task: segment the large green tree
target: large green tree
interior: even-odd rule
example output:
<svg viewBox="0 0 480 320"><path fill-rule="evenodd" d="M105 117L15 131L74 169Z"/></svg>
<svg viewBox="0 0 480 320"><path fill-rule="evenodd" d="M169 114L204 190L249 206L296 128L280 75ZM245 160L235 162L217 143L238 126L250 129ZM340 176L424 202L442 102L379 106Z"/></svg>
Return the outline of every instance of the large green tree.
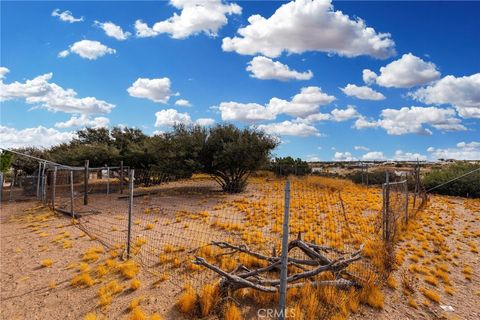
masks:
<svg viewBox="0 0 480 320"><path fill-rule="evenodd" d="M278 141L263 132L248 128L240 129L232 125L218 125L209 129L200 158L201 163L205 172L211 174L220 185L225 192L235 193L243 191L247 183L247 179L252 172L267 164L269 160L270 152L277 146Z"/></svg>

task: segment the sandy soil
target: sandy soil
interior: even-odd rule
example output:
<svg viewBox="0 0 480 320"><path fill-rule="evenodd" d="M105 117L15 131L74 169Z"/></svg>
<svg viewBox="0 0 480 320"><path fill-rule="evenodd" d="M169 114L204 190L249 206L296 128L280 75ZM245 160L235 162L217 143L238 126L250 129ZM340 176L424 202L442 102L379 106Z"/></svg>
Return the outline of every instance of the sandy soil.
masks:
<svg viewBox="0 0 480 320"><path fill-rule="evenodd" d="M462 198L437 196L432 196L429 201L429 206L423 214L423 222L415 232L422 232L426 235L438 232L445 237L444 247L437 248L433 242L427 238L429 249L424 250L421 246L425 240L421 237L406 239L399 243L397 251L405 251L405 259L399 268L392 275L396 280L397 288L385 287L385 306L383 310L377 311L370 308L364 308L351 318L356 319L462 319L469 320L480 319L480 257L478 252L472 252L472 245L480 246L480 200L466 200ZM431 273L412 271L412 265L425 267L430 271L434 271L441 263L448 268L448 281L439 281L435 286L424 281ZM419 306L415 308L409 305L408 298L402 286L402 278L403 274L411 276L416 290L411 296ZM435 303L428 299L419 291L422 287L440 294L440 303ZM467 280L466 275L463 271L465 267L471 267L473 271L472 279ZM417 248L423 253L424 257L419 256L410 248ZM445 287L454 289L452 295L446 292ZM414 255L419 257L419 261L414 261Z"/></svg>
<svg viewBox="0 0 480 320"><path fill-rule="evenodd" d="M138 239L149 233L149 242L142 247L139 260L150 268L141 268L137 277L141 283L141 288L135 291L129 289L131 281L114 271L96 279L92 287L75 287L70 284L71 279L79 274L78 268L84 254L89 248L100 247L103 242L111 247L125 242L126 214L127 202L118 200L117 196L91 195L89 208L81 208L83 212L102 212L102 214L87 215L79 219L80 223L76 225L69 216L57 214L51 214L35 202L2 203L0 218L1 250L1 275L0 319L82 319L89 311L104 319L127 319L131 316L128 307L134 298L141 298L140 306L147 316L157 312L167 319L184 319L174 306L185 280L192 279L193 272L168 271L177 274L165 281L158 283L158 277L168 272L155 261L160 253L162 239L175 237L175 243L189 247L198 247L211 236L210 232L216 232L215 238L230 238L234 235L224 231L206 229L202 217L193 217L188 214L200 208L215 212L215 206L236 197L222 195L211 182L201 181L193 185L177 184L155 190L154 194L136 198L132 221L134 222L133 239ZM424 234L437 230L445 237L446 246L450 251L441 252L424 250L424 256L417 263L432 267L437 263L448 262L450 286L454 288L453 296L444 292L444 283L439 283L436 288L424 282L423 275L417 275L416 290L413 296L419 305L416 309L409 306L401 284L401 274L410 272L408 267L414 263L409 259L411 247L419 247L425 240L414 237L406 238L398 245L405 253L404 262L393 274L398 284L396 289L385 287L385 308L379 311L363 306L357 314L352 315L352 319L470 319L480 319L479 287L480 279L479 254L472 251L472 243L479 245L480 219L479 202L468 202L460 198L434 197L416 232ZM106 307L99 307L98 288L113 280L118 281L124 290ZM426 298L417 290L421 286L435 290L441 297L440 303L425 302ZM105 249L97 261L89 262L89 267L93 270L112 257ZM232 223L242 222L241 217L233 211L225 212ZM463 270L467 265L473 269L472 280L466 280ZM251 306L243 311L251 319L256 318ZM41 267L41 261L45 259L51 259L54 263L49 267ZM447 257L457 253L458 258L431 260L440 255ZM177 211L186 211L183 221L177 221ZM443 311L441 305L453 306L454 311ZM255 188L247 191L247 197L255 197ZM149 231L146 225L151 222L155 227ZM181 260L189 254L178 253ZM184 218L189 220L186 228ZM90 231L87 236L82 230Z"/></svg>

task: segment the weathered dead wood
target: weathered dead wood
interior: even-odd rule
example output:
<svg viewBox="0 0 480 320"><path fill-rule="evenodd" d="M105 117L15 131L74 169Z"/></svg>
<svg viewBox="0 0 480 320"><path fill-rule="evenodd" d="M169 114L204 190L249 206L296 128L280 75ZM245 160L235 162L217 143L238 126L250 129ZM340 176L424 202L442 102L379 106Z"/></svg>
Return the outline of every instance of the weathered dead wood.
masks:
<svg viewBox="0 0 480 320"><path fill-rule="evenodd" d="M280 257L275 257L267 256L251 250L245 245L237 246L230 244L226 242L212 242L211 244L216 246L222 249L230 249L236 252L240 252L248 254L258 259L267 261L271 263L278 261L280 261ZM317 260L311 260L292 258L289 257L288 260L289 264L291 262L299 265L316 266L321 265L321 262ZM227 254L231 254L234 252L230 252Z"/></svg>
<svg viewBox="0 0 480 320"><path fill-rule="evenodd" d="M302 267L302 272L293 274L287 278L287 287L290 288L302 286L308 283L319 286L332 286L341 289L361 286L354 280L342 278L342 275L348 274L345 269L352 263L361 259L361 253L363 245L357 250L346 257L342 257L332 260L321 254L320 251L334 251L338 253L337 249L326 247L318 246L314 244L308 243L300 239L290 241L288 249L298 248L308 256L311 260L307 260L288 258L288 264ZM222 292L229 292L244 288L252 288L259 291L272 293L279 291L280 280L275 278L273 279L264 278L262 275L272 271L278 272L281 262L279 258L274 256L270 257L251 250L245 245L236 246L225 242L212 242L212 244L224 249L230 249L229 255L233 252L240 252L249 254L259 259L269 262L267 266L251 270L242 265L237 266L232 272L228 272L210 263L203 258L196 256L193 263L208 268L223 277L220 286ZM335 280L300 281L312 278L324 272L330 272L335 276ZM306 265L314 268L308 269L307 270ZM300 265L297 261L301 261Z"/></svg>

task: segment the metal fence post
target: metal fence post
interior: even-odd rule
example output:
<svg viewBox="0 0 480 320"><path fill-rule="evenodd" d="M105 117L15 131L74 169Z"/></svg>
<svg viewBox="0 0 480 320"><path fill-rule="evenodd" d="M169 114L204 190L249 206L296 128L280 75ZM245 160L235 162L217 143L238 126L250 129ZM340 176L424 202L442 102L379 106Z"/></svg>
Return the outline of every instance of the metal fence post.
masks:
<svg viewBox="0 0 480 320"><path fill-rule="evenodd" d="M369 183L368 178L368 162L366 165L366 185L368 188Z"/></svg>
<svg viewBox="0 0 480 320"><path fill-rule="evenodd" d="M37 182L36 197L39 198L40 198L40 182L42 167L42 162L39 162L38 173L37 178Z"/></svg>
<svg viewBox="0 0 480 320"><path fill-rule="evenodd" d="M132 219L133 199L134 179L134 169L129 170L129 187L128 192L129 190L128 215L128 222L127 243L127 257L129 260L130 256L130 252L131 232Z"/></svg>
<svg viewBox="0 0 480 320"><path fill-rule="evenodd" d="M389 193L390 189L389 180L389 173L390 172L386 171L386 181L384 190L384 209L385 207L384 214L384 231L385 229L384 236L384 240L388 242L390 237L390 229L389 231L390 223L390 218L389 213L390 215L389 204L389 198L390 194Z"/></svg>
<svg viewBox="0 0 480 320"><path fill-rule="evenodd" d="M123 188L124 172L123 161L124 160L120 161L120 194L123 194Z"/></svg>
<svg viewBox="0 0 480 320"><path fill-rule="evenodd" d="M3 172L0 172L0 203L2 200L3 192L4 176Z"/></svg>
<svg viewBox="0 0 480 320"><path fill-rule="evenodd" d="M84 205L88 205L88 188L89 170L89 160L85 160L84 175Z"/></svg>
<svg viewBox="0 0 480 320"><path fill-rule="evenodd" d="M107 195L109 195L109 190L110 188L109 189L110 185L109 187L110 179L110 169L107 165Z"/></svg>
<svg viewBox="0 0 480 320"><path fill-rule="evenodd" d="M70 173L70 202L71 212L72 218L75 218L74 209L74 177L73 170L71 170Z"/></svg>
<svg viewBox="0 0 480 320"><path fill-rule="evenodd" d="M41 199L44 204L46 201L46 179L45 174L46 168L46 164L45 162L42 168L41 185Z"/></svg>
<svg viewBox="0 0 480 320"><path fill-rule="evenodd" d="M408 201L409 203L408 194L408 180L405 180L405 184L404 188L405 194L405 225L407 225L409 220L408 211Z"/></svg>
<svg viewBox="0 0 480 320"><path fill-rule="evenodd" d="M279 311L279 319L284 320L286 316L285 314L286 310L287 279L288 273L288 246L289 224L290 193L290 182L287 178L285 188L284 218L283 225L282 245L281 264L280 284Z"/></svg>
<svg viewBox="0 0 480 320"><path fill-rule="evenodd" d="M56 165L54 168L53 176L52 189L52 208L55 212L55 203L56 191L56 187L57 169L58 169Z"/></svg>

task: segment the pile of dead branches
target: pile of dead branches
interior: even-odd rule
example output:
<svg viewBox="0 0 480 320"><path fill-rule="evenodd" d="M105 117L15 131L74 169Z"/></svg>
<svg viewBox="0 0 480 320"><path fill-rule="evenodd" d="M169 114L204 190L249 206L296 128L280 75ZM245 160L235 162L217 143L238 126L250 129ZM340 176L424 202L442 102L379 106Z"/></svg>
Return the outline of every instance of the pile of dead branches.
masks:
<svg viewBox="0 0 480 320"><path fill-rule="evenodd" d="M332 286L339 289L360 288L360 283L346 270L349 265L356 261L362 259L361 252L363 246L351 253L347 253L332 247L321 246L313 243L306 242L300 239L289 241L288 248L289 255L292 250L300 250L303 254L301 258L292 257L288 256L288 266L296 267L295 269L301 271L289 275L287 279L287 287L290 288L303 286L307 283L316 286ZM244 288L250 288L264 292L274 293L278 291L280 286L280 282L281 258L275 255L269 256L251 250L245 245L236 246L226 242L213 242L210 244L221 249L230 250L219 255L229 255L237 253L244 253L267 262L267 266L256 268L251 270L240 264L233 271L228 272L211 263L199 256L195 256L194 264L210 269L221 276L220 289L223 293L232 292ZM333 280L317 280L317 276L327 272L333 274ZM329 258L330 254L336 258Z"/></svg>

